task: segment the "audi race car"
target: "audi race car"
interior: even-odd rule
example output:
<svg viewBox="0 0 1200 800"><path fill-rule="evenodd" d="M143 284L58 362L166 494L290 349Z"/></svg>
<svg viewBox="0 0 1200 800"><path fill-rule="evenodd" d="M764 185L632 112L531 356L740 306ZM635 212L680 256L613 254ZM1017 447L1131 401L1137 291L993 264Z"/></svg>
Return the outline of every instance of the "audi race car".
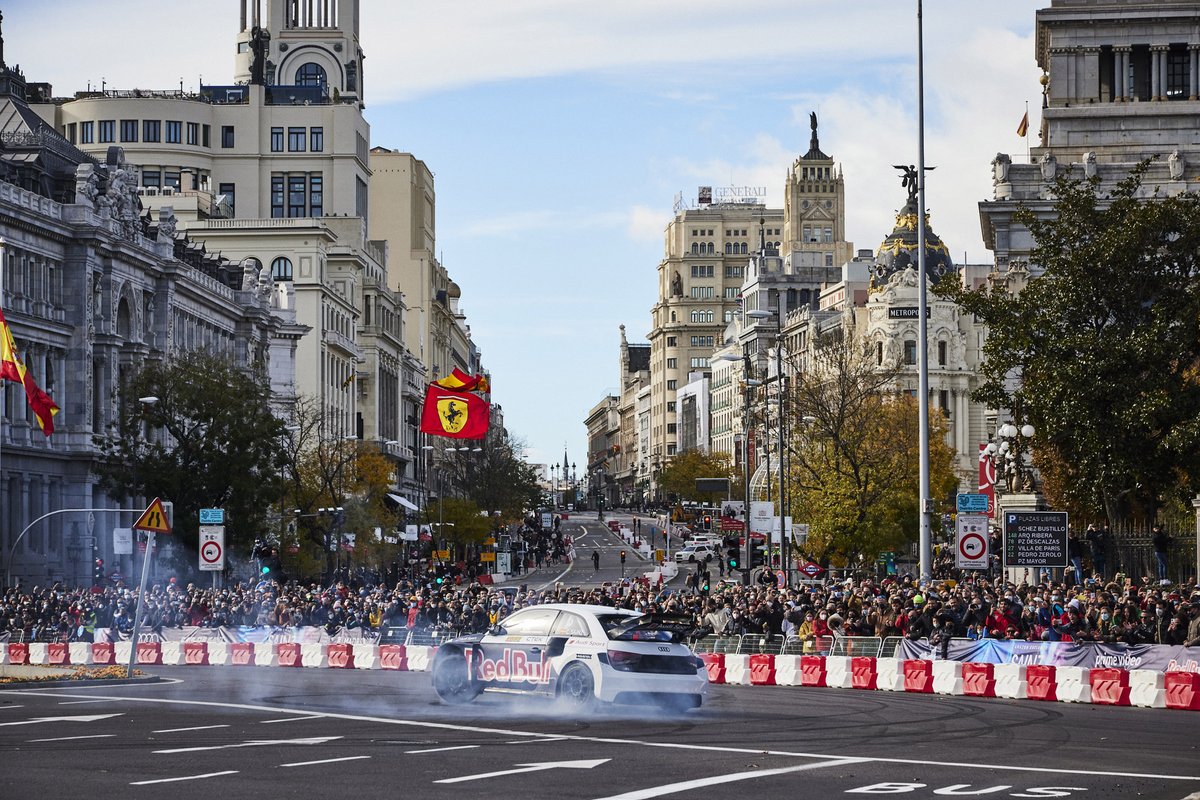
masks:
<svg viewBox="0 0 1200 800"><path fill-rule="evenodd" d="M700 707L708 685L705 665L685 643L694 626L687 617L654 615L603 606L571 604L547 604L525 608L510 615L486 633L455 638L439 647L431 670L434 690L444 702L457 704L471 702L483 691L541 695L556 698L570 707L581 710L597 703L653 703L676 711Z"/></svg>

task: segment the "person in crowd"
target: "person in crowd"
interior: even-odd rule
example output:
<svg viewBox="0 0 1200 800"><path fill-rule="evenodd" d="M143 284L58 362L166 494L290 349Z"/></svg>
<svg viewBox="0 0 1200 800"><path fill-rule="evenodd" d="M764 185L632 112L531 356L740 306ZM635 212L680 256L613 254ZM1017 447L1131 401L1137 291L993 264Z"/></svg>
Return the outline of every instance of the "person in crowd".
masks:
<svg viewBox="0 0 1200 800"><path fill-rule="evenodd" d="M1089 546L1093 572L1102 580L1106 577L1107 552L1109 545L1109 534L1107 526L1099 528L1090 523L1085 534L1085 538Z"/></svg>
<svg viewBox="0 0 1200 800"><path fill-rule="evenodd" d="M1157 575L1160 585L1168 585L1168 555L1171 543L1171 538L1161 525L1153 525L1151 536L1151 543L1156 559Z"/></svg>

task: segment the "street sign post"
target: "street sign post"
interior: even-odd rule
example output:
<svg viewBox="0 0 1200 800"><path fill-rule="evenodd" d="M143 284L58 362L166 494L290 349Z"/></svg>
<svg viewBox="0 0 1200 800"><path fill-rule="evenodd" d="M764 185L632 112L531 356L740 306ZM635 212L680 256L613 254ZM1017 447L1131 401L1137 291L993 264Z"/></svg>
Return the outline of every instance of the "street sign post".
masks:
<svg viewBox="0 0 1200 800"><path fill-rule="evenodd" d="M225 513L223 508L203 508L199 510L199 525L225 525Z"/></svg>
<svg viewBox="0 0 1200 800"><path fill-rule="evenodd" d="M956 518L955 566L959 569L987 569L989 558L987 518L986 510L984 513L959 513Z"/></svg>
<svg viewBox="0 0 1200 800"><path fill-rule="evenodd" d="M133 630L129 662L127 668L127 678L132 678L137 655L140 627L144 609L146 589L150 563L154 553L155 537L157 533L169 534L171 530L170 520L162 500L156 497L140 516L133 526L133 530L141 530L147 534L146 551L144 556Z"/></svg>
<svg viewBox="0 0 1200 800"><path fill-rule="evenodd" d="M981 513L987 515L989 508L989 499L986 494L978 493L959 493L956 497L956 509L959 514L965 513L972 514Z"/></svg>
<svg viewBox="0 0 1200 800"><path fill-rule="evenodd" d="M201 525L199 529L199 571L213 571L214 589L216 584L216 574L225 569L225 556L224 549L225 527L221 525Z"/></svg>
<svg viewBox="0 0 1200 800"><path fill-rule="evenodd" d="M1068 551L1068 514L1064 512L1005 512L1004 517L1004 567L1065 567L1069 564Z"/></svg>

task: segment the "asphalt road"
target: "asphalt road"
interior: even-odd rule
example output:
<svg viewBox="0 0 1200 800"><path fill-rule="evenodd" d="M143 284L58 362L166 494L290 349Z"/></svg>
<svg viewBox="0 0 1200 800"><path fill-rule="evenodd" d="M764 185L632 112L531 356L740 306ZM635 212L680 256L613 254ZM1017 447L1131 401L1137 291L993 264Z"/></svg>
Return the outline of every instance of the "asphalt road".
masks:
<svg viewBox="0 0 1200 800"><path fill-rule="evenodd" d="M789 687L712 687L707 705L698 711L674 715L622 706L570 719L549 702L487 694L470 707L445 707L432 696L429 674L250 667L155 668L163 683L0 691L0 797L347 798L656 798L834 798L889 793L911 798L971 795L992 797L1183 798L1200 791L1200 715L1187 712Z"/></svg>

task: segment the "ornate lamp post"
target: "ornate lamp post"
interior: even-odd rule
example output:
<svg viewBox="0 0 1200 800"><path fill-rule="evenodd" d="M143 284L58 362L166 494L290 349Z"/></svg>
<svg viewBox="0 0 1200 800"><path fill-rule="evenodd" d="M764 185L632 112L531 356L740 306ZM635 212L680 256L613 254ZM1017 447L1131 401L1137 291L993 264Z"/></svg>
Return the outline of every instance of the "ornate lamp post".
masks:
<svg viewBox="0 0 1200 800"><path fill-rule="evenodd" d="M984 457L990 461L998 484L1002 484L1005 493L1033 492L1037 490L1035 473L1027 458L1030 442L1036 432L1032 425L1026 424L1019 429L1013 423L1005 423L998 427L993 441L988 444L984 450Z"/></svg>

